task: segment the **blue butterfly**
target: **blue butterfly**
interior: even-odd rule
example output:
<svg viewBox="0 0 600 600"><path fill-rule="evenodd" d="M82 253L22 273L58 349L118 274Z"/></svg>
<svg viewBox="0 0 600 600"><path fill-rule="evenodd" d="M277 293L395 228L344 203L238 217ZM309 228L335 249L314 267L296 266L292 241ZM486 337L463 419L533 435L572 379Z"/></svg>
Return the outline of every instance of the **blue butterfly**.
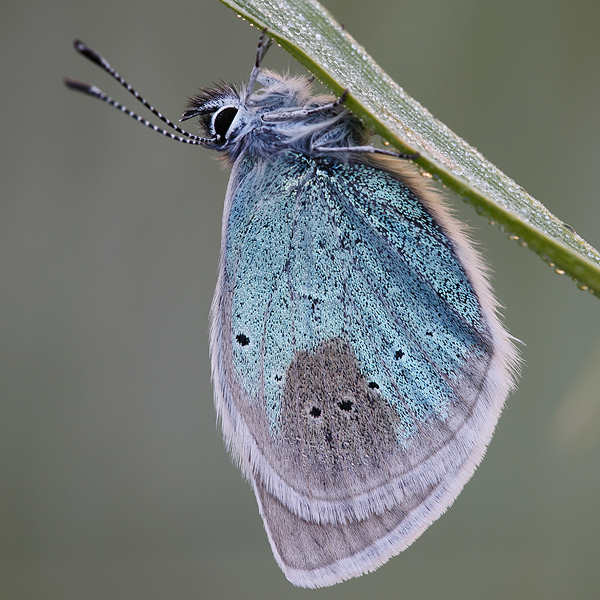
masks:
<svg viewBox="0 0 600 600"><path fill-rule="evenodd" d="M167 120L134 91L99 54L77 41L76 50L109 72L177 134L155 127L93 86L66 79L67 86L100 98L168 137L221 152L232 170L225 200L219 277L211 312L210 345L216 406L227 447L252 485L276 560L291 583L305 587L328 586L373 570L408 546L450 506L481 460L516 376L517 352L496 314L496 305L480 258L438 195L395 153L368 145L368 131L344 106L345 97L313 96L310 78L280 76L259 68L271 41L263 31L248 85L243 90L226 85L204 90L192 99L181 120L198 118L203 136L194 136Z"/></svg>

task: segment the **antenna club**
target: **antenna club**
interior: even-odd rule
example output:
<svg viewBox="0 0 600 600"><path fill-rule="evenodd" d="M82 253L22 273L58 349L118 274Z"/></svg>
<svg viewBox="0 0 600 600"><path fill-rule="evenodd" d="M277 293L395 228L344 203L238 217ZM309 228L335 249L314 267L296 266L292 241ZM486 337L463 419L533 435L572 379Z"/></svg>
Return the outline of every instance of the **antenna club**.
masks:
<svg viewBox="0 0 600 600"><path fill-rule="evenodd" d="M80 40L74 40L74 46L76 51L87 58L91 61L100 66L104 68L110 68L110 66L106 60L99 54Z"/></svg>

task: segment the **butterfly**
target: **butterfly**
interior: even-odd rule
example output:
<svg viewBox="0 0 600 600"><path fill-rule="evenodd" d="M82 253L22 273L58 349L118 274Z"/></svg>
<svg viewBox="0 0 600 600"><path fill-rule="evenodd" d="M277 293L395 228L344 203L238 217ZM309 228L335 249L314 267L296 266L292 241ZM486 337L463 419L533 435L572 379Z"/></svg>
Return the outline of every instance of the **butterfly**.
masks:
<svg viewBox="0 0 600 600"><path fill-rule="evenodd" d="M192 98L181 120L198 119L202 136L193 135L166 119L129 86L101 55L76 40L75 49L111 74L176 134L150 123L94 87L68 78L66 86L99 98L166 136L219 152L232 169L224 204L219 276L211 311L210 344L215 403L226 445L253 488L275 558L289 581L301 587L326 587L373 570L410 545L453 502L482 459L507 396L515 384L518 359L512 340L497 317L497 307L480 257L436 191L426 185L403 155L368 145L369 131L344 105L346 91L339 99L313 94L311 78L282 76L260 68L271 40L263 30L248 84L243 89L224 84L203 90Z"/></svg>

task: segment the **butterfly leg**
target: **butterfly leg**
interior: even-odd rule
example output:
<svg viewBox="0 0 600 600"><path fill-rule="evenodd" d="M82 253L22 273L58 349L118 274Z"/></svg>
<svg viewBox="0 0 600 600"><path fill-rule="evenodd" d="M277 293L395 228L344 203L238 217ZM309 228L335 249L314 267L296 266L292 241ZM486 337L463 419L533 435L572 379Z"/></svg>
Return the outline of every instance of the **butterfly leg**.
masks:
<svg viewBox="0 0 600 600"><path fill-rule="evenodd" d="M381 154L403 159L414 160L419 157L419 153L402 153L384 149L377 148L373 146L338 147L315 146L312 150L324 152L334 152L338 153L343 152L355 152L362 153ZM312 112L319 110L334 108L345 103L349 93L347 89L342 92L339 98L332 103L311 111Z"/></svg>
<svg viewBox="0 0 600 600"><path fill-rule="evenodd" d="M343 104L347 98L348 92L346 89L341 96L334 101L314 108L298 108L285 111L269 113L262 115L261 118L264 122L282 122L303 119L314 114L331 110Z"/></svg>
<svg viewBox="0 0 600 600"><path fill-rule="evenodd" d="M261 33L258 44L256 58L248 83L243 101L245 106L250 97L255 84L260 72L260 66L265 55L271 45L273 40L267 35L267 30L265 27Z"/></svg>
<svg viewBox="0 0 600 600"><path fill-rule="evenodd" d="M403 153L371 146L357 146L339 147L315 146L311 149L316 152L337 153L359 153L380 154L408 160L414 160L421 156L417 153Z"/></svg>

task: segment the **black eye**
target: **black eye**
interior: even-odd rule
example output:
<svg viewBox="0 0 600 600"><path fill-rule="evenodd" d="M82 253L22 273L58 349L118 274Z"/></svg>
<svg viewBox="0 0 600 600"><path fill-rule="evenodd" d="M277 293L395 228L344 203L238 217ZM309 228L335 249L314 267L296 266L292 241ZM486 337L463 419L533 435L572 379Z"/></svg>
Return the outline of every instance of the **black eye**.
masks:
<svg viewBox="0 0 600 600"><path fill-rule="evenodd" d="M218 139L224 140L229 129L238 111L238 109L234 107L226 107L217 112L214 118L213 125L214 132Z"/></svg>

